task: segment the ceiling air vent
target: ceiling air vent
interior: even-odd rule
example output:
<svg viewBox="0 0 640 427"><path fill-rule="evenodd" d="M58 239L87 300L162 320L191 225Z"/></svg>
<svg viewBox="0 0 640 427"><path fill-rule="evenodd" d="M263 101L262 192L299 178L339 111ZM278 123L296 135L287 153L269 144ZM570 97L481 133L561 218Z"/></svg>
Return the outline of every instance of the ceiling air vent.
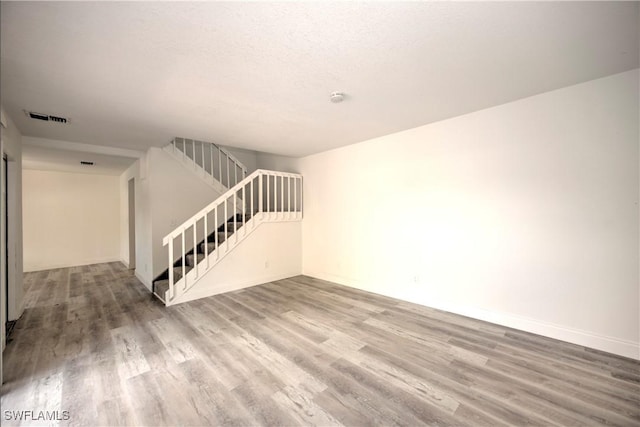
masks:
<svg viewBox="0 0 640 427"><path fill-rule="evenodd" d="M65 124L69 123L69 119L62 117L39 113L25 110L25 114L32 119L50 122L60 123Z"/></svg>
<svg viewBox="0 0 640 427"><path fill-rule="evenodd" d="M45 121L49 121L49 116L47 115L42 114L33 112L29 112L27 113L30 118Z"/></svg>
<svg viewBox="0 0 640 427"><path fill-rule="evenodd" d="M59 117L50 115L49 118L51 121L59 123L66 123L69 121L65 118Z"/></svg>
<svg viewBox="0 0 640 427"><path fill-rule="evenodd" d="M94 165L94 162L88 161L80 161L80 164L83 165L91 166Z"/></svg>

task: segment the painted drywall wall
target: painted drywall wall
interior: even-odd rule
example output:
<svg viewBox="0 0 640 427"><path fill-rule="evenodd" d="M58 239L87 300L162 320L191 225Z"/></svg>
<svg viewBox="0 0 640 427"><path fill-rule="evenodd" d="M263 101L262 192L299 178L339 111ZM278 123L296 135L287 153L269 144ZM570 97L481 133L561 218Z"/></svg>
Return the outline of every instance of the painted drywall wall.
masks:
<svg viewBox="0 0 640 427"><path fill-rule="evenodd" d="M119 193L119 181L118 176L82 174L50 171L28 170L24 169L23 174L24 271L34 271L104 262L119 261L120 206Z"/></svg>
<svg viewBox="0 0 640 427"><path fill-rule="evenodd" d="M128 243L129 237L128 194L128 183L130 179L134 178L135 204L135 256L136 262L135 275L147 288L151 289L152 283L152 257L153 253L152 238L151 191L151 186L148 176L148 152L124 172L119 178L119 184L121 205L120 212L121 223L120 234L120 256L123 263L127 266L129 257L129 248Z"/></svg>
<svg viewBox="0 0 640 427"><path fill-rule="evenodd" d="M263 152L248 150L232 147L223 147L227 150L247 167L247 175L258 169L264 169L285 172L298 173L298 163L296 158L284 156Z"/></svg>
<svg viewBox="0 0 640 427"><path fill-rule="evenodd" d="M148 206L151 219L151 276L144 276L151 281L165 270L168 264L167 248L162 245L163 238L186 220L219 197L220 193L215 190L194 174L188 172L185 166L176 161L167 153L161 149L153 148L147 152L146 158L148 175Z"/></svg>
<svg viewBox="0 0 640 427"><path fill-rule="evenodd" d="M119 247L120 261L125 265L129 267L129 240L128 236L129 232L129 217L128 194L128 182L133 176L132 170L134 165L132 165L124 172L119 176L119 198L120 202L119 207L119 219L120 223L119 242ZM135 164L137 170L137 161Z"/></svg>
<svg viewBox="0 0 640 427"><path fill-rule="evenodd" d="M248 287L295 276L301 274L302 264L301 246L302 242L302 229L300 220L293 222L261 222L248 238L242 241L209 272L183 295L176 299L175 304Z"/></svg>
<svg viewBox="0 0 640 427"><path fill-rule="evenodd" d="M135 185L135 206L136 264L135 273L137 278L151 290L153 279L165 270L168 264L167 248L162 245L162 239L184 221L216 199L220 194L196 175L161 149L153 148L146 152L144 156L120 176L119 182L121 206L119 214L121 219L119 257L126 265L129 259L128 238L128 180L134 178ZM247 163L247 167L255 169L255 155L245 150L231 150L240 160Z"/></svg>
<svg viewBox="0 0 640 427"><path fill-rule="evenodd" d="M3 149L8 161L8 204L7 208L8 220L8 270L10 293L8 300L9 305L8 320L16 320L23 312L23 299L24 293L22 276L23 270L23 244L22 195L22 135L15 125L11 117L4 112L8 127L2 129Z"/></svg>
<svg viewBox="0 0 640 427"><path fill-rule="evenodd" d="M120 258L121 262L129 267L130 252L129 243L129 196L128 192L129 180L134 179L134 188L135 198L134 203L136 224L134 224L134 228L136 236L136 242L143 239L137 227L144 228L144 221L139 221L141 213L137 203L142 203L139 192L141 191L140 184L140 167L141 161L138 160L119 176L120 222ZM134 257L137 261L139 255L136 253ZM136 252L137 252L138 245L136 245Z"/></svg>
<svg viewBox="0 0 640 427"><path fill-rule="evenodd" d="M257 168L262 169L293 173L299 173L299 162L295 158L260 152L258 152L256 156L256 162Z"/></svg>
<svg viewBox="0 0 640 427"><path fill-rule="evenodd" d="M305 210L303 228L303 270L305 274L635 358L640 358L639 249L639 194L638 69L535 96L485 110L300 159L299 168L305 179Z"/></svg>
<svg viewBox="0 0 640 427"><path fill-rule="evenodd" d="M229 152L247 168L247 175L248 175L257 169L256 162L257 164L257 152L252 150L240 149L240 148L224 146L224 148Z"/></svg>
<svg viewBox="0 0 640 427"><path fill-rule="evenodd" d="M0 245L3 249L0 252L1 260L8 256L7 272L4 271L4 262L0 270L2 277L8 276L8 294L4 285L0 291L0 319L0 348L4 350L6 342L5 329L5 321L18 319L24 310L23 265L22 207L22 136L12 119L0 105L0 115L2 119L2 125L0 125L0 154L7 156L8 176L6 187L8 203L5 205L4 197L0 197L0 214L4 219L5 211L8 217L7 237L7 255L4 251L4 245ZM5 180L4 166L0 166L0 179ZM0 242L5 240L3 230L0 234ZM2 373L2 365L0 360L0 378Z"/></svg>

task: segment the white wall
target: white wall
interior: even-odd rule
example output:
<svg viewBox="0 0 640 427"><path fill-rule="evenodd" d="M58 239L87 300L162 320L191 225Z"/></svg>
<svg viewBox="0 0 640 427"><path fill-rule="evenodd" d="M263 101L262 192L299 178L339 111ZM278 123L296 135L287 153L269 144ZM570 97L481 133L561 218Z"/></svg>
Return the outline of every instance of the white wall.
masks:
<svg viewBox="0 0 640 427"><path fill-rule="evenodd" d="M299 162L294 158L276 155L262 152L258 152L256 155L256 164L257 168L262 169L293 173L299 173Z"/></svg>
<svg viewBox="0 0 640 427"><path fill-rule="evenodd" d="M262 222L246 239L242 241L211 270L183 295L179 296L172 304L179 303L261 284L294 276L301 274L302 262L301 248L302 230L300 221L293 222Z"/></svg>
<svg viewBox="0 0 640 427"><path fill-rule="evenodd" d="M23 245L22 196L22 136L12 120L3 110L9 126L2 130L3 149L8 161L8 214L9 218L8 235L8 250L9 264L8 269L10 293L9 298L9 307L8 320L16 320L23 313L23 297L24 293L22 276L23 270Z"/></svg>
<svg viewBox="0 0 640 427"><path fill-rule="evenodd" d="M120 206L118 176L96 175L24 169L23 174L24 265L25 272L105 262L119 261Z"/></svg>
<svg viewBox="0 0 640 427"><path fill-rule="evenodd" d="M9 219L7 236L8 264L8 281L9 295L5 294L5 289L3 285L0 294L0 307L2 322L0 322L0 348L5 349L5 319L14 320L20 317L24 310L24 294L22 274L23 270L22 204L22 136L12 120L0 105L0 111L4 122L6 121L7 128L0 126L0 139L2 148L0 154L6 154L8 162L8 180L7 185L8 203L6 207L4 198L0 197L0 215L4 216L6 210ZM0 179L4 180L4 169L0 166ZM8 306L8 312L5 313L5 298L7 298ZM0 267L0 275L5 276L4 269ZM0 251L0 256L3 260L5 256L3 251ZM5 236L0 231L0 239L4 240ZM2 370L1 357L0 359L0 375Z"/></svg>
<svg viewBox="0 0 640 427"><path fill-rule="evenodd" d="M258 169L264 169L285 172L298 173L297 167L298 163L296 158L277 155L269 153L248 150L225 146L224 148L227 150L247 167L247 175Z"/></svg>
<svg viewBox="0 0 640 427"><path fill-rule="evenodd" d="M639 236L639 142L638 69L335 150L300 159L299 166L305 180L305 216L303 226L303 270L305 274L533 332L640 359Z"/></svg>
<svg viewBox="0 0 640 427"><path fill-rule="evenodd" d="M229 152L247 168L247 175L248 175L257 169L256 164L257 159L256 157L258 153L256 151L243 149L232 147L224 146L223 148Z"/></svg>
<svg viewBox="0 0 640 427"><path fill-rule="evenodd" d="M119 177L121 207L119 213L121 219L119 253L119 257L126 265L129 258L128 239L128 213L127 190L128 180L134 177L136 198L135 202L136 222L136 275L150 290L154 279L166 269L168 264L167 248L162 245L162 239L184 221L215 200L220 194L161 149L151 148L144 156ZM256 169L256 152L232 148L228 150L248 167L248 174Z"/></svg>
<svg viewBox="0 0 640 427"><path fill-rule="evenodd" d="M134 202L134 206L137 211L137 202L139 198L138 191L140 191L140 160L137 160L124 172L119 176L119 191L120 207L119 211L120 223L120 235L119 242L120 258L121 262L131 268L129 264L129 213L128 184L130 179L134 179L136 200ZM136 233L136 242L138 235L138 231L135 227ZM138 215L136 215L136 220L138 219Z"/></svg>
<svg viewBox="0 0 640 427"><path fill-rule="evenodd" d="M150 289L152 281L152 261L153 249L152 245L153 237L151 207L151 184L148 178L148 152L127 169L119 178L120 199L121 203L120 210L121 225L120 230L120 258L124 264L128 266L129 254L129 244L128 183L130 179L134 178L135 204L135 257L136 261L135 274L138 279Z"/></svg>
<svg viewBox="0 0 640 427"><path fill-rule="evenodd" d="M188 172L185 167L161 149L153 148L148 151L146 156L148 171L149 197L152 233L152 258L151 281L165 270L168 264L167 248L162 245L162 241L165 236L186 220L219 197L220 193L215 190L194 174Z"/></svg>

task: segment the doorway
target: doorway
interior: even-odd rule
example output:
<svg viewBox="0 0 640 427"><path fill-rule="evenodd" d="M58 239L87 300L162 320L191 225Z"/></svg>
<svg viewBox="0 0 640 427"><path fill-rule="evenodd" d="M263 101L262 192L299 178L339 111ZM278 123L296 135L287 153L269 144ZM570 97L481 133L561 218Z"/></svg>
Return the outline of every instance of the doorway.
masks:
<svg viewBox="0 0 640 427"><path fill-rule="evenodd" d="M135 249L136 251L135 230L135 182L133 177L128 182L128 211L129 237L129 262L128 269L135 269L136 265L136 256Z"/></svg>
<svg viewBox="0 0 640 427"><path fill-rule="evenodd" d="M1 198L0 205L1 206L0 213L0 280L0 311L1 317L0 321L1 335L2 339L0 345L0 349L4 351L6 344L6 338L7 324L9 309L8 265L7 224L7 205L7 160L3 152L0 178L0 194Z"/></svg>

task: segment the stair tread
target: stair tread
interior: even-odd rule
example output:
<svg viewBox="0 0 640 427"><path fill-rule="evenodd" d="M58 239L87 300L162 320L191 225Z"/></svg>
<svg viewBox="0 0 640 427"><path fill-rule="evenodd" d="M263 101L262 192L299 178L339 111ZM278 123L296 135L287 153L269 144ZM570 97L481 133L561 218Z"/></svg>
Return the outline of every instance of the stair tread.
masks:
<svg viewBox="0 0 640 427"><path fill-rule="evenodd" d="M201 241L196 245L194 253L185 255L174 264L169 266L153 283L154 294L158 290L157 296L162 299L169 286L168 277L170 273L173 277L174 283L180 280L199 263L205 259L205 254L210 254L249 221L257 212L247 212L246 197L252 197L243 193L242 196L234 200L233 208L226 220L217 224L218 216L216 220L217 231L213 230L211 235ZM200 169L213 176L213 164L208 165L210 170L207 169L206 150L212 150L215 144L204 141L198 141L176 137L173 142L165 147L170 153L177 154L178 159L188 159ZM217 182L223 187L228 188L244 178L247 171L242 167L244 173L232 182L223 183L221 179ZM199 150L204 153L204 157L198 157ZM230 159L231 155L222 149ZM244 211L237 214L237 209Z"/></svg>
<svg viewBox="0 0 640 427"><path fill-rule="evenodd" d="M164 279L160 280L156 280L154 283L154 294L160 299L164 302L165 302L165 298L166 292L169 288L169 280L167 279Z"/></svg>
<svg viewBox="0 0 640 427"><path fill-rule="evenodd" d="M244 225L240 222L235 223L231 222L227 224L227 228L229 232L232 232L240 228Z"/></svg>
<svg viewBox="0 0 640 427"><path fill-rule="evenodd" d="M194 262L195 258L195 255L193 254L191 254L186 256L187 264L192 267L196 264ZM205 257L204 253L199 252L197 255L197 263L201 262Z"/></svg>
<svg viewBox="0 0 640 427"><path fill-rule="evenodd" d="M175 276L178 275L182 276L182 265L180 265L173 268L174 274L174 280L179 280L175 278L177 277ZM185 261L185 274L192 270L193 267L188 265Z"/></svg>
<svg viewBox="0 0 640 427"><path fill-rule="evenodd" d="M219 225L217 233L214 231L205 241L198 242L197 248L197 252L186 255L184 259L184 274L186 274L205 258L205 250L210 254L219 246L249 221L255 214L247 211L245 214L239 213L231 216L229 220ZM159 298L164 300L163 296L169 287L168 275L170 271L166 270L160 277L163 277L153 281L153 286L154 292ZM183 278L182 259L179 259L173 268L173 278L175 283Z"/></svg>
<svg viewBox="0 0 640 427"><path fill-rule="evenodd" d="M210 242L206 244L207 252L210 253L214 250L216 246L214 242ZM204 251L205 245L203 242L199 247L199 248L203 253Z"/></svg>

